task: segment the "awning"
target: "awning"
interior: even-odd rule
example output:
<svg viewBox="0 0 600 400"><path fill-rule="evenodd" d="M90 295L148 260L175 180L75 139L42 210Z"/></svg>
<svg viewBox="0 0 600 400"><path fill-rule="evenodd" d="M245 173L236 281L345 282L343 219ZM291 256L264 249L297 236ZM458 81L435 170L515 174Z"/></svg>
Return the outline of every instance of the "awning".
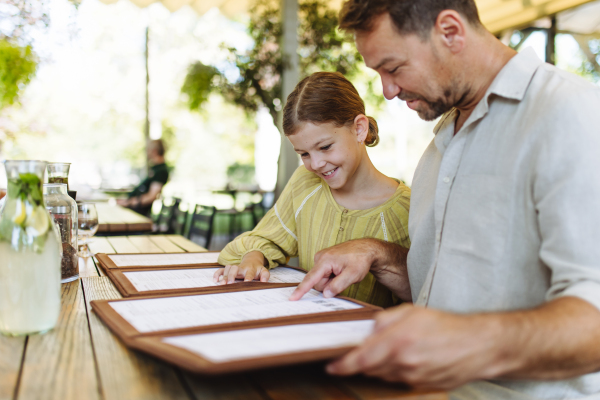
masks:
<svg viewBox="0 0 600 400"><path fill-rule="evenodd" d="M507 29L525 26L539 19L591 1L592 0L476 0L482 22L492 33L497 34ZM213 7L218 7L222 13L228 16L234 16L247 12L253 0L129 0L140 7L145 7L156 2L160 2L169 10L173 12L184 6L188 5L201 15ZM338 9L343 0L330 0L331 8ZM119 0L100 0L104 3L114 3Z"/></svg>
<svg viewBox="0 0 600 400"><path fill-rule="evenodd" d="M541 18L590 2L592 0L476 0L479 10L481 20L488 30L495 34L499 33L507 29L523 27Z"/></svg>

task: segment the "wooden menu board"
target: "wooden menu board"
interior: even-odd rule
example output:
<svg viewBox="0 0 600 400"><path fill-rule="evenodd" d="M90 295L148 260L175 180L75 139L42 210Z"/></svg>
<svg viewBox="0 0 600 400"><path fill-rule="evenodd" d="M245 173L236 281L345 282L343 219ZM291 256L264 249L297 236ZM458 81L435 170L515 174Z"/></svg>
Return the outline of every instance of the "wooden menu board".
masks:
<svg viewBox="0 0 600 400"><path fill-rule="evenodd" d="M296 302L281 303L282 296L289 296L293 288L278 288L244 292L178 296L155 296L131 299L91 301L92 308L108 327L129 346L146 352L191 371L206 374L217 374L266 367L329 359L343 354L358 343L344 344L344 337L352 336L353 329L340 340L328 345L298 349L297 346L289 351L285 349L275 354L255 354L238 358L216 360L185 346L174 344L169 341L204 343L203 334L231 335L237 330L243 336L260 332L259 337L268 340L271 336L266 328L284 327L293 330L312 329L318 327L326 333L332 331L329 327L340 328L338 322L361 321L362 326L381 308L343 297L325 299L317 292L310 292L308 297ZM273 305L267 301L272 297L281 302ZM288 342L293 347L305 339ZM298 332L300 338L308 337ZM280 303L285 310L278 308ZM222 346L228 345L223 341Z"/></svg>
<svg viewBox="0 0 600 400"><path fill-rule="evenodd" d="M150 290L140 290L130 278L132 273L156 272L154 273L167 272L175 273L185 270L193 271L205 269L212 272L216 268L212 266L206 266L204 267L180 267L161 270L156 269L144 271L139 269L133 269L105 270L106 274L111 280L123 297L132 297L162 295L191 294L232 292L253 290L271 288L290 287L297 286L299 282L288 283L278 282L265 282L253 281L249 282L237 281L231 284L214 286L203 286L179 288L173 288ZM281 266L271 270L273 274L278 269L290 269L303 274L307 272L299 268L285 266Z"/></svg>
<svg viewBox="0 0 600 400"><path fill-rule="evenodd" d="M218 256L220 252L211 252L187 253L163 253L153 254L127 253L111 254L99 253L95 256L104 270L117 270L125 268L130 269L141 269L145 270L152 269L171 269L185 267L191 267L220 266L217 261Z"/></svg>
<svg viewBox="0 0 600 400"><path fill-rule="evenodd" d="M98 254L96 256L100 265L118 290L125 297L130 297L203 293L216 293L242 291L271 288L288 287L297 286L302 279L291 282L280 279L271 279L273 282L261 282L257 281L247 282L238 281L232 284L215 286L211 283L192 287L168 287L168 285L158 285L153 291L148 287L139 288L132 280L133 276L142 274L171 275L188 271L188 275L205 270L212 272L223 267L217 264L195 264L157 265L148 266L138 265L120 267L113 261L113 257L119 260L116 255ZM307 273L303 269L288 266L283 266L270 270L273 278L279 272L278 268L303 274ZM156 255L132 254L131 255L140 257ZM177 256L187 255L191 253L173 253ZM160 254L160 255L167 258L170 254ZM211 252L217 255L218 252Z"/></svg>

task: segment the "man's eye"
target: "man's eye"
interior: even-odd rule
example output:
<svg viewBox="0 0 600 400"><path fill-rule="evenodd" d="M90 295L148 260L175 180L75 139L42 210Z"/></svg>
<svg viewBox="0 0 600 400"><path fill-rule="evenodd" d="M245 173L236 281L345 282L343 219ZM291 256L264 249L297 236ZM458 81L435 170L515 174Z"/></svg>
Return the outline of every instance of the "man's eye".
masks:
<svg viewBox="0 0 600 400"><path fill-rule="evenodd" d="M388 71L389 74L391 74L395 73L398 69L398 67L397 67L393 68L394 69Z"/></svg>
<svg viewBox="0 0 600 400"><path fill-rule="evenodd" d="M329 150L331 148L332 144L331 144L321 147L321 150Z"/></svg>

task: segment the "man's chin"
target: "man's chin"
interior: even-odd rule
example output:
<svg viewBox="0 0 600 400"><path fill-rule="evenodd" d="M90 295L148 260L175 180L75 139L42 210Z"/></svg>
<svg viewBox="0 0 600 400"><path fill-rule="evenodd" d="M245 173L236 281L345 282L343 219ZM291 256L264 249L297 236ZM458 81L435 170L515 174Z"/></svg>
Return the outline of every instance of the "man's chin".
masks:
<svg viewBox="0 0 600 400"><path fill-rule="evenodd" d="M415 110L420 118L423 120L428 121L433 121L442 115L442 114L436 112L430 109L426 110Z"/></svg>

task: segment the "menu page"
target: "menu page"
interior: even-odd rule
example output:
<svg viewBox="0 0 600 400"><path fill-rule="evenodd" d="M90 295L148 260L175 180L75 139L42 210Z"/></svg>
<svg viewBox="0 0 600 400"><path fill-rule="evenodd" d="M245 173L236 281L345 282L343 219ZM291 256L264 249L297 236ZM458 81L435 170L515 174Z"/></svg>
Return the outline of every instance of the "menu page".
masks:
<svg viewBox="0 0 600 400"><path fill-rule="evenodd" d="M359 321L349 321L293 325L222 332L169 337L161 340L165 343L188 350L216 363L278 355L359 345L373 332L374 320L361 320Z"/></svg>
<svg viewBox="0 0 600 400"><path fill-rule="evenodd" d="M346 300L335 298L325 299L320 292L313 290L309 292L299 301L288 301L295 287L248 291L148 299L136 299L108 303L116 312L137 330L142 333L183 328L292 316L363 308L361 305Z"/></svg>
<svg viewBox="0 0 600 400"><path fill-rule="evenodd" d="M127 278L139 292L145 291L196 288L218 286L218 284L213 282L213 275L220 268L200 268L196 269L184 269L145 271L125 272L123 273ZM300 283L303 279L306 273L288 267L276 267L270 271L269 283ZM234 282L243 282L243 280L237 280Z"/></svg>
<svg viewBox="0 0 600 400"><path fill-rule="evenodd" d="M169 254L139 254L117 255L107 255L114 262L117 267L146 266L160 266L183 265L208 264L217 264L218 259L220 252L211 253L205 252L207 253L191 253Z"/></svg>

